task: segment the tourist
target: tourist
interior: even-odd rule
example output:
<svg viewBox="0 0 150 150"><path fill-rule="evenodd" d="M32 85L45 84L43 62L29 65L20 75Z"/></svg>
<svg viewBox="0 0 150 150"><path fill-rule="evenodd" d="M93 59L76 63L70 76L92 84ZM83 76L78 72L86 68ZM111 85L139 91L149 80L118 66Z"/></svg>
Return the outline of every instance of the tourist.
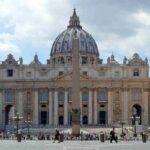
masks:
<svg viewBox="0 0 150 150"><path fill-rule="evenodd" d="M124 137L125 141L129 141L129 134L128 129L125 128Z"/></svg>
<svg viewBox="0 0 150 150"><path fill-rule="evenodd" d="M55 135L53 143L54 143L57 139L59 143L60 141L59 140L60 138L60 134L58 129L55 130Z"/></svg>
<svg viewBox="0 0 150 150"><path fill-rule="evenodd" d="M113 140L117 143L118 142L118 138L115 134L115 128L113 128L113 129L110 133L110 142L111 144Z"/></svg>

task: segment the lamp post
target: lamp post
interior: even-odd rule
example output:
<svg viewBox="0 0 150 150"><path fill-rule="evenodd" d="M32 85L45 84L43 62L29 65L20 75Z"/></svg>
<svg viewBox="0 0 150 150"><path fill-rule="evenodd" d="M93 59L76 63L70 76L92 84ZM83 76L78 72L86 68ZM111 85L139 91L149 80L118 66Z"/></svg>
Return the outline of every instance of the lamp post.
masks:
<svg viewBox="0 0 150 150"><path fill-rule="evenodd" d="M137 114L133 114L133 116L131 118L133 122L134 128L134 135L132 136L137 137L137 128L136 127L137 123L136 123L140 118L141 117L137 116Z"/></svg>
<svg viewBox="0 0 150 150"><path fill-rule="evenodd" d="M16 115L17 116L12 117L13 120L16 121L16 128L17 132L16 130L16 135L18 138L18 133L19 125L19 121L23 119L23 117L19 115L18 111Z"/></svg>
<svg viewBox="0 0 150 150"><path fill-rule="evenodd" d="M122 128L122 137L124 132L123 130L123 127L125 123L126 122L121 121L120 123Z"/></svg>
<svg viewBox="0 0 150 150"><path fill-rule="evenodd" d="M123 121L119 121L119 124L121 124L121 128L122 130L121 134L123 137L124 130L123 129L125 122Z"/></svg>
<svg viewBox="0 0 150 150"><path fill-rule="evenodd" d="M27 137L30 138L30 131L29 131L31 123L33 122L31 121L29 116L28 116L26 121L25 122L27 125Z"/></svg>

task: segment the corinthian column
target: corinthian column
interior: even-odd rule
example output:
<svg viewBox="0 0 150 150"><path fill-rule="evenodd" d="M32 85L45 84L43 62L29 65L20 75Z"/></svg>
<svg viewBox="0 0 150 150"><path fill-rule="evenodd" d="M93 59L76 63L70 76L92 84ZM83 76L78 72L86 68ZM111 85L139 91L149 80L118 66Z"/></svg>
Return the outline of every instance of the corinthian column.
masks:
<svg viewBox="0 0 150 150"><path fill-rule="evenodd" d="M92 123L92 92L90 88L89 93L89 99L88 103L89 101L88 106L88 124L91 125Z"/></svg>
<svg viewBox="0 0 150 150"><path fill-rule="evenodd" d="M112 109L113 107L112 102L112 98L113 94L112 96L112 90L110 88L108 91L108 124L110 125L112 122L112 116L113 114Z"/></svg>
<svg viewBox="0 0 150 150"><path fill-rule="evenodd" d="M97 89L95 89L94 92L94 124L97 125Z"/></svg>
<svg viewBox="0 0 150 150"><path fill-rule="evenodd" d="M53 123L53 110L52 112L53 108L52 97L52 92L50 88L49 93L49 124L52 125Z"/></svg>
<svg viewBox="0 0 150 150"><path fill-rule="evenodd" d="M127 125L128 123L128 91L125 87L125 89L123 89L122 94L122 103L121 101L122 105L122 121L126 123Z"/></svg>
<svg viewBox="0 0 150 150"><path fill-rule="evenodd" d="M65 91L65 95L64 108L64 125L68 125L68 101L67 97L68 93L67 88Z"/></svg>
<svg viewBox="0 0 150 150"><path fill-rule="evenodd" d="M35 89L34 94L34 116L33 121L34 119L34 124L37 125L39 124L39 116L38 103L38 91L39 90Z"/></svg>
<svg viewBox="0 0 150 150"><path fill-rule="evenodd" d="M147 125L148 125L148 90L146 89L144 89L142 95L142 100L143 110L142 108L143 112L142 119L142 124Z"/></svg>
<svg viewBox="0 0 150 150"><path fill-rule="evenodd" d="M58 94L57 89L55 89L54 96L54 125L58 125Z"/></svg>
<svg viewBox="0 0 150 150"><path fill-rule="evenodd" d="M23 91L22 90L18 90L18 99L17 110L21 117L22 115L23 117Z"/></svg>

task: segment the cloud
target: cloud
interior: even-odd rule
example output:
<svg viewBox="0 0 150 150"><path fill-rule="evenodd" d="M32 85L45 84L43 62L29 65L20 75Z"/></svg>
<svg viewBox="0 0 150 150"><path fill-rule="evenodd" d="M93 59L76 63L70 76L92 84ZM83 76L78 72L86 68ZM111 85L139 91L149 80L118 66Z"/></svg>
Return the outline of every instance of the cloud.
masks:
<svg viewBox="0 0 150 150"><path fill-rule="evenodd" d="M61 11L66 12L63 10L69 10L68 8L69 4L64 0L64 4L60 3L60 1L48 0L22 0L24 1L17 0L9 1L11 0L7 0L3 1L0 1L0 25L2 25L8 28L9 26L9 30L13 30L13 32L12 33L8 33L8 29L6 29L0 32L0 44L1 46L0 51L2 52L4 51L13 52L15 56L20 51L23 55L24 49L33 51L33 52L37 51L41 51L44 49L49 49L49 54L50 52L50 46L48 42L53 43L50 41L54 41L56 34L57 32L57 34L63 30L61 29L65 27L65 23L63 26L64 20L62 24L62 17L65 18ZM60 5L62 9L58 10ZM49 57L48 55L47 58Z"/></svg>
<svg viewBox="0 0 150 150"><path fill-rule="evenodd" d="M40 54L40 57L43 62L49 58L50 51L52 44L55 39L62 31L66 29L74 6L74 4L77 9L77 14L79 15L81 24L85 30L91 34L94 38L97 43L100 52L100 56L106 61L108 56L112 54L117 55L116 59L120 60L126 55L128 57L132 57L133 53L137 52L143 56L150 57L149 49L150 45L150 39L149 41L150 33L149 29L150 23L150 7L149 9L150 2L146 0L141 1L137 0L128 1L112 0L71 0L73 1L65 0L20 0L5 0L0 2L0 48L1 56L10 51L15 55L24 57L24 60L30 62L33 58L34 53ZM25 53L23 52L28 51Z"/></svg>

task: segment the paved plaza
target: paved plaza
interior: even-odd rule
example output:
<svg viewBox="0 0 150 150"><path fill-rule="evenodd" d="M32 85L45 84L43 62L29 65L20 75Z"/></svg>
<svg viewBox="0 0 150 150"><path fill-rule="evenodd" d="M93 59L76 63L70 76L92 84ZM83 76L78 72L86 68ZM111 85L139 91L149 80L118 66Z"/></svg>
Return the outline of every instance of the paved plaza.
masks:
<svg viewBox="0 0 150 150"><path fill-rule="evenodd" d="M18 141L8 140L3 140L5 141L0 141L0 150L149 150L150 148L150 142L144 143L143 143L140 141L132 142L134 141L126 142L120 142L116 144L117 143L110 143L107 141L104 143L102 143L98 141L66 141L62 143L54 143L51 141L23 141L20 143L16 142Z"/></svg>

